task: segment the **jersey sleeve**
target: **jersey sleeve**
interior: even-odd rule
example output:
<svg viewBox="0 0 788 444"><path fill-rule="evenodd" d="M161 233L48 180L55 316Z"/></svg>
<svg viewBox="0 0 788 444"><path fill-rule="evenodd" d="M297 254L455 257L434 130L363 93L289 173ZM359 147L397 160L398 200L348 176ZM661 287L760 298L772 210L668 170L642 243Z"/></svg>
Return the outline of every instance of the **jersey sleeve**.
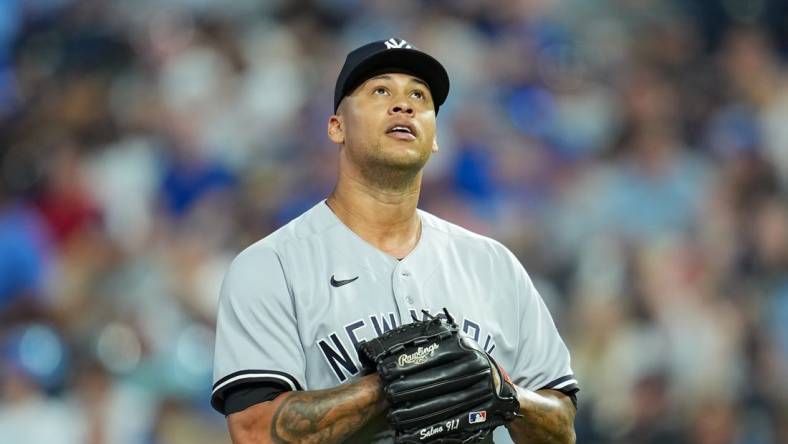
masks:
<svg viewBox="0 0 788 444"><path fill-rule="evenodd" d="M226 415L225 396L229 390L243 386L263 384L279 388L283 391L302 390L300 381L304 381L305 357L299 338L293 304L284 269L277 253L272 249L259 246L253 246L240 254L232 263L222 283L217 319L211 404L218 411Z"/></svg>
<svg viewBox="0 0 788 444"><path fill-rule="evenodd" d="M580 388L571 368L569 351L559 334L550 313L527 273L517 259L512 255L515 265L519 315L519 344L514 367L510 373L513 382L529 390L552 389L557 390L573 398Z"/></svg>

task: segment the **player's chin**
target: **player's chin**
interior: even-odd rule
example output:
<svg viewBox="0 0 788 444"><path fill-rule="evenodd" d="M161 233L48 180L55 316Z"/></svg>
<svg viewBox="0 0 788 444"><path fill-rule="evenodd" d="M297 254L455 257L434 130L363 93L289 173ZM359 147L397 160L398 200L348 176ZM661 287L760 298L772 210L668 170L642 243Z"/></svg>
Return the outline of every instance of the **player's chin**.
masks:
<svg viewBox="0 0 788 444"><path fill-rule="evenodd" d="M401 155L407 157L422 157L431 153L431 147L419 140L405 140L389 139L383 141L380 145L384 152L390 155Z"/></svg>
<svg viewBox="0 0 788 444"><path fill-rule="evenodd" d="M404 171L413 171L415 172L423 168L429 158L429 153L425 153L413 150L415 151L403 152L398 152L394 153L390 152L384 154L378 158L378 164L390 169Z"/></svg>
<svg viewBox="0 0 788 444"><path fill-rule="evenodd" d="M383 156L392 166L399 165L403 167L415 166L416 167L423 166L429 158L431 151L415 144L407 146L392 146L382 154Z"/></svg>

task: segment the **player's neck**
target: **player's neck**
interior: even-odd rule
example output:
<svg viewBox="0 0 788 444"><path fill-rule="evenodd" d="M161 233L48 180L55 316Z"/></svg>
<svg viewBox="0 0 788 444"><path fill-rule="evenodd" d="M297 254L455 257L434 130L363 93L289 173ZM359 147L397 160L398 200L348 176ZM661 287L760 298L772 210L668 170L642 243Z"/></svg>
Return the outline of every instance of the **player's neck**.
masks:
<svg viewBox="0 0 788 444"><path fill-rule="evenodd" d="M419 197L421 176L410 186L397 190L389 189L383 190L360 181L341 176L336 187L327 200L328 205L340 220L360 237L372 245L390 255L399 258L405 257L418 244L421 228L420 221L416 212Z"/></svg>

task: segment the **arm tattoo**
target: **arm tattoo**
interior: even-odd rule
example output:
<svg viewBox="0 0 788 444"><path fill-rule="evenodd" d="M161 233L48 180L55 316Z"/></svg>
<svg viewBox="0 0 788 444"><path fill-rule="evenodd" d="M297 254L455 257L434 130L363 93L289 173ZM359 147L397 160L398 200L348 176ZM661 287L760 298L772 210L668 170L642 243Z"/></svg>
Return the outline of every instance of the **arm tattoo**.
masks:
<svg viewBox="0 0 788 444"><path fill-rule="evenodd" d="M565 400L550 396L545 396L548 402L529 402L527 408L522 409L523 418L516 418L511 425L510 433L515 441L521 443L558 444L575 443L574 425L574 407L569 400Z"/></svg>
<svg viewBox="0 0 788 444"><path fill-rule="evenodd" d="M281 444L294 442L316 444L341 442L358 430L374 416L382 411L379 390L360 384L348 384L330 389L304 392L290 392L276 410L272 418L271 437L274 443Z"/></svg>

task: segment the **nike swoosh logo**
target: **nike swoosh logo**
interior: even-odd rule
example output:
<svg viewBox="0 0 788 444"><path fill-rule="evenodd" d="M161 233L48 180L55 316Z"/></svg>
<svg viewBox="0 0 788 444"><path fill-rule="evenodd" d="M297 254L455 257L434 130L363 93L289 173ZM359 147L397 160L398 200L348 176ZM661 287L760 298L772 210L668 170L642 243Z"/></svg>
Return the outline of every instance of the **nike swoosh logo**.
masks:
<svg viewBox="0 0 788 444"><path fill-rule="evenodd" d="M336 280L334 276L332 275L330 282L332 286L337 288L353 282L358 279L358 276L355 277L350 279L344 280Z"/></svg>

